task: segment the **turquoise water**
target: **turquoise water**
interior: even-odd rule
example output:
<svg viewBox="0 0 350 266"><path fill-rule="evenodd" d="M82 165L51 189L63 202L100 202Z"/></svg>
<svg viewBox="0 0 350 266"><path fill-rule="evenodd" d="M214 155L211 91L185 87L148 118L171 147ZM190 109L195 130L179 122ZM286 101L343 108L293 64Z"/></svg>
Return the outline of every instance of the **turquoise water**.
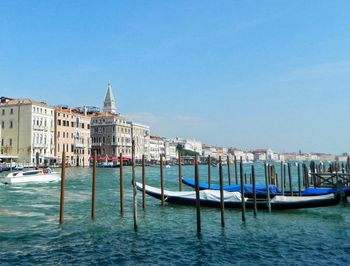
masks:
<svg viewBox="0 0 350 266"><path fill-rule="evenodd" d="M92 171L88 168L67 168L65 207L65 223L61 227L58 223L59 207L60 183L21 185L0 185L0 265L75 264L181 264L185 265L210 264L318 264L346 265L350 263L350 213L349 204L323 208L287 211L259 212L255 219L251 210L247 210L246 223L242 223L240 210L225 209L225 228L221 228L220 209L201 208L202 233L197 236L196 219L196 212L194 208L167 204L162 208L158 200L148 197L146 211L142 210L141 193L138 192L138 231L133 230L133 210L130 168L125 166L125 214L121 215L119 209L119 169L98 169L97 184L96 221L90 219L91 203L91 181ZM177 167L164 168L166 189L178 190ZM147 172L147 184L159 186L159 168L148 167ZM194 168L186 165L183 169L184 176L193 178ZM263 182L262 165L256 165L259 184ZM206 181L208 169L204 166L200 166L201 180ZM213 180L217 182L218 168L212 168ZM140 168L138 167L136 176L140 177ZM247 173L250 165L245 165Z"/></svg>

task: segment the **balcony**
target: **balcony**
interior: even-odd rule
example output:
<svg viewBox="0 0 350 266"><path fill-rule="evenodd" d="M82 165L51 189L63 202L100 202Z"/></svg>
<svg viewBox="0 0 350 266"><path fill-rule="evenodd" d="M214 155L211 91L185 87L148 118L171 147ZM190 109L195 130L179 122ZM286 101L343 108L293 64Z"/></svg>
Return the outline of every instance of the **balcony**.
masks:
<svg viewBox="0 0 350 266"><path fill-rule="evenodd" d="M49 148L49 144L39 143L33 143L33 147L36 148Z"/></svg>
<svg viewBox="0 0 350 266"><path fill-rule="evenodd" d="M39 130L43 131L44 130L44 126L42 125L38 125L34 124L33 127L34 130Z"/></svg>
<svg viewBox="0 0 350 266"><path fill-rule="evenodd" d="M75 148L84 148L84 144L82 143L75 142L74 144Z"/></svg>
<svg viewBox="0 0 350 266"><path fill-rule="evenodd" d="M99 142L94 142L90 144L92 145L90 146L100 146L103 144Z"/></svg>

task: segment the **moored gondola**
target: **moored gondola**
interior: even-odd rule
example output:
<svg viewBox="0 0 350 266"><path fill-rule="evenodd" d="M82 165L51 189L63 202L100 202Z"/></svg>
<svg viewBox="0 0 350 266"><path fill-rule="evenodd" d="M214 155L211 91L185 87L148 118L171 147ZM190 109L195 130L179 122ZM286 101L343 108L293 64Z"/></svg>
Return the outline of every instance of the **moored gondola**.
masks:
<svg viewBox="0 0 350 266"><path fill-rule="evenodd" d="M323 207L335 205L340 202L340 193L332 193L327 195L315 196L273 196L270 202L272 209L284 210L289 209ZM169 191L165 190L164 195L165 201L169 203L195 206L196 202L196 196L194 191ZM216 190L202 190L200 193L200 202L201 206L212 207L220 207L220 192ZM241 193L235 192L224 191L224 200L225 208L241 208ZM161 189L146 185L145 190L147 194L157 199L161 199ZM257 207L260 209L266 209L268 208L266 200L260 198L257 202ZM245 197L245 203L247 208L253 208L253 200ZM138 189L142 190L142 183L136 183Z"/></svg>

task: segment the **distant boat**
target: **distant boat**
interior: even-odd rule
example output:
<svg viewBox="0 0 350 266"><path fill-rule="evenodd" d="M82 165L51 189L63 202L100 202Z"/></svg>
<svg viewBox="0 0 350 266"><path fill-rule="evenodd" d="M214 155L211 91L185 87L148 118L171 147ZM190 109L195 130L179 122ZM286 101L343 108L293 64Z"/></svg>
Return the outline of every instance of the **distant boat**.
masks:
<svg viewBox="0 0 350 266"><path fill-rule="evenodd" d="M319 196L301 197L289 196L276 196L271 199L270 204L272 209L280 209L278 210L293 209L306 208L323 207L335 205L339 203L341 198L340 193L330 194ZM170 191L164 190L164 198L166 202L170 203L195 206L196 204L196 191ZM214 190L202 190L200 193L200 205L210 207L220 207L220 191ZM225 208L241 208L242 203L241 192L232 192L224 191L224 200ZM154 198L161 199L161 189L146 185L145 188L146 193ZM260 209L266 209L269 208L265 199L259 199L256 206ZM244 201L247 208L254 208L253 200L245 197ZM136 184L138 190L142 191L142 184L137 182Z"/></svg>
<svg viewBox="0 0 350 266"><path fill-rule="evenodd" d="M103 162L105 163L101 163L97 164L97 167L100 168L113 168L120 167L120 164L119 163L115 164L112 162Z"/></svg>
<svg viewBox="0 0 350 266"><path fill-rule="evenodd" d="M52 172L50 168L45 168L42 170L36 170L20 172L14 172L7 175L4 179L3 183L8 184L27 183L48 182L54 182L60 180L60 173L56 172Z"/></svg>

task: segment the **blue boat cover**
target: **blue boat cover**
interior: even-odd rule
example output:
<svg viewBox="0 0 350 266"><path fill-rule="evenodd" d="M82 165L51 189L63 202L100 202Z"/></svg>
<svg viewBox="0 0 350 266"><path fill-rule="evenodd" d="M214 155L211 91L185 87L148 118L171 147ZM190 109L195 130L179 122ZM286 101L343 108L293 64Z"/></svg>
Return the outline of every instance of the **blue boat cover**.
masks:
<svg viewBox="0 0 350 266"><path fill-rule="evenodd" d="M302 196L311 196L324 195L337 192L337 189L333 188L307 188L302 191ZM241 185L227 185L223 187L224 190L232 192L241 192ZM256 185L256 195L266 195L266 185ZM269 190L271 195L281 195L282 191L274 185L269 185ZM186 178L182 178L182 182L192 187L196 186L193 180ZM244 186L244 192L248 194L253 194L252 187L251 183ZM201 190L205 189L209 189L208 183L203 182L199 182L199 187ZM221 189L219 185L212 184L210 189L217 190ZM343 188L346 194L350 193L350 187ZM295 195L297 195L298 191L294 191Z"/></svg>
<svg viewBox="0 0 350 266"><path fill-rule="evenodd" d="M239 185L226 185L222 188L226 191L235 192L240 192L241 190L241 186ZM266 193L266 185L256 185L256 194L259 195L265 195ZM270 194L277 195L275 194L279 194L282 192L274 185L269 185L269 188ZM182 178L182 182L192 187L196 186L195 185L195 183L192 179ZM244 186L244 192L247 193L253 193L253 189L251 184L247 184L245 185ZM208 184L204 182L199 182L199 186L200 190L207 189L209 189ZM218 185L213 184L210 186L210 190L211 189L216 190L220 190L220 186Z"/></svg>
<svg viewBox="0 0 350 266"><path fill-rule="evenodd" d="M337 191L336 189L330 188L307 188L303 190L302 195L305 196L309 196L324 195L332 193L336 193Z"/></svg>

